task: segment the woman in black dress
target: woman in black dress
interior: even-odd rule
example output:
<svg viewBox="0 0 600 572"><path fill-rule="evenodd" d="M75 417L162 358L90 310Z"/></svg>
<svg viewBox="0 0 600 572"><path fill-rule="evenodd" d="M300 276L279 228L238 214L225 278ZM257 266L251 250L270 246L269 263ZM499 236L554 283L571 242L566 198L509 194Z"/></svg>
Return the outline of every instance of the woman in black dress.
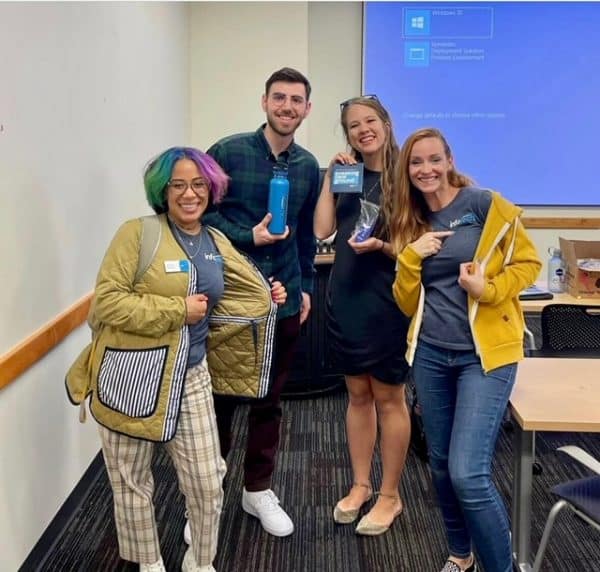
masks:
<svg viewBox="0 0 600 572"><path fill-rule="evenodd" d="M353 483L347 495L338 502L334 510L334 520L339 523L351 523L355 521L363 504L371 498L373 491L370 475L378 422L380 427L383 476L378 497L372 508L360 521L356 529L358 534L375 535L385 532L402 511L403 504L399 494L399 483L404 465L410 436L410 421L405 399L404 384L409 369L404 357L408 320L398 309L392 297L392 287L395 271L395 254L389 241L389 221L393 201L392 178L399 151L394 136L390 116L375 96L364 96L351 99L341 104L341 122L350 151L336 154L329 165L315 212L315 235L323 240L337 231L335 242L335 260L331 273L327 296L328 327L332 350L344 373L349 397L346 421L347 437L353 472ZM333 195L331 191L331 174L335 163L344 164L364 163L363 193ZM361 199L379 206L379 216L371 237L359 242L355 240L355 225L361 210Z"/></svg>

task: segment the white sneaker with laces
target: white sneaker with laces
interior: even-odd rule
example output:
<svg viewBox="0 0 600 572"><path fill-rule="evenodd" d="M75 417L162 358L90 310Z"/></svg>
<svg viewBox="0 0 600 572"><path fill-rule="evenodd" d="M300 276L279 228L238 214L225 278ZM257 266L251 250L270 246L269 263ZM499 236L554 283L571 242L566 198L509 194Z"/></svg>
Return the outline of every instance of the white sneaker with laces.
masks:
<svg viewBox="0 0 600 572"><path fill-rule="evenodd" d="M184 542L188 545L192 544L191 543L191 529L190 524L188 520L186 520L186 523L184 529Z"/></svg>
<svg viewBox="0 0 600 572"><path fill-rule="evenodd" d="M290 535L294 532L294 525L287 513L280 507L279 500L275 493L270 489L254 492L248 492L244 487L242 497L242 508L249 514L258 518L266 531L275 536L282 537Z"/></svg>
<svg viewBox="0 0 600 572"><path fill-rule="evenodd" d="M188 548L184 556L181 568L182 572L217 572L212 565L199 566L196 562L191 548Z"/></svg>
<svg viewBox="0 0 600 572"><path fill-rule="evenodd" d="M162 557L156 562L151 564L145 563L140 563L139 568L140 572L166 572L166 570Z"/></svg>

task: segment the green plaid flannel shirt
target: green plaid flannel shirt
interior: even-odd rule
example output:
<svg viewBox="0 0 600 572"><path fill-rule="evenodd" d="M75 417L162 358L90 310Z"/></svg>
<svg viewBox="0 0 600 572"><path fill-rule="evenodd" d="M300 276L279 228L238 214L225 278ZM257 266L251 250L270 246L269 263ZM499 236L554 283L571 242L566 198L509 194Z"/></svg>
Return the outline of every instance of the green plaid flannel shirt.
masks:
<svg viewBox="0 0 600 572"><path fill-rule="evenodd" d="M278 156L274 156L264 135L264 124L255 132L238 134L227 137L214 144L208 151L232 179L222 204L209 208L202 221L221 230L237 248L247 254L257 265L266 277L273 277L282 282L287 291L287 302L279 308L278 317L289 317L299 312L302 292L312 293L313 289L316 243L313 231L313 217L319 190L319 166L315 157L302 147L294 143ZM282 162L287 164L290 186L287 221L290 231L288 238L270 245L254 246L252 228L262 220L267 212L269 185L275 165Z"/></svg>

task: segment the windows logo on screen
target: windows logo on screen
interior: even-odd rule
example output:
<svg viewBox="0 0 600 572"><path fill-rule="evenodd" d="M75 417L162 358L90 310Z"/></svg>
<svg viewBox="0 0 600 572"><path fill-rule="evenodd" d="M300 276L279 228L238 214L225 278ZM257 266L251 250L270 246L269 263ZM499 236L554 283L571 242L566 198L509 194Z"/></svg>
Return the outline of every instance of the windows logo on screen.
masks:
<svg viewBox="0 0 600 572"><path fill-rule="evenodd" d="M427 10L406 9L404 12L404 32L405 36L426 36L430 34L430 18L431 12Z"/></svg>
<svg viewBox="0 0 600 572"><path fill-rule="evenodd" d="M411 29L424 29L424 17L420 16L419 17L415 17L411 18Z"/></svg>

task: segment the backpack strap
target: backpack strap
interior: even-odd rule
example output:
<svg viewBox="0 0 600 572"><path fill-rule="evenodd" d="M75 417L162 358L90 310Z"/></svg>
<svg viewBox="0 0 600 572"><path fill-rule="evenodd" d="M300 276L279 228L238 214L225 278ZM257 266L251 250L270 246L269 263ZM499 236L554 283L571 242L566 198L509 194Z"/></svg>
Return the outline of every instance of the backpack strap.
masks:
<svg viewBox="0 0 600 572"><path fill-rule="evenodd" d="M150 265L156 254L162 233L162 228L160 220L157 215L148 215L139 218L142 224L142 230L139 248L138 260L138 264L134 278L133 284L137 284ZM95 317L96 298L94 294L92 298L87 317L87 322L93 334L98 330L100 324Z"/></svg>
<svg viewBox="0 0 600 572"><path fill-rule="evenodd" d="M156 254L161 237L162 229L159 217L156 214L140 217L142 224L142 229L137 269L134 278L134 284L138 283L139 281L150 265Z"/></svg>

